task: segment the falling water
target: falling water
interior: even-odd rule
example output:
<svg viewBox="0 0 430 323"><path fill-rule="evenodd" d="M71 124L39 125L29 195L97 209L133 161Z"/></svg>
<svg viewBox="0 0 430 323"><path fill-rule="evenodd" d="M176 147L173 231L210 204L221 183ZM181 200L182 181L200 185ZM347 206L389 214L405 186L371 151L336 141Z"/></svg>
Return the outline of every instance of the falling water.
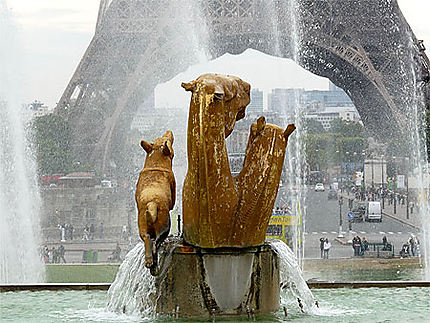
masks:
<svg viewBox="0 0 430 323"><path fill-rule="evenodd" d="M139 243L127 254L125 259L121 265L116 278L108 292L109 301L107 310L112 312L142 317L146 319L153 319L156 315L156 307L158 295L155 284L155 279L144 265L145 261L145 249L143 243ZM280 258L280 277L281 287L289 290L295 299L299 298L303 304L303 308L306 313L315 313L316 310L314 298L303 277L296 257L289 247L282 241L277 240L271 242L271 245ZM168 264L170 260L170 254L160 257L164 264ZM165 274L162 271L161 277ZM287 302L286 298L283 302Z"/></svg>
<svg viewBox="0 0 430 323"><path fill-rule="evenodd" d="M300 105L299 95L294 95L295 100L294 105L294 111L285 114L285 119L281 126L286 127L288 123L294 123L297 129L289 139L286 154L286 178L281 180L287 185L287 203L291 208L292 213L296 215L296 220L295 225L291 226L292 232L292 237L291 246L301 266L304 255L303 237L304 229L306 190L304 179L306 166L305 145L305 140L306 130L303 124L304 117L302 108ZM291 41L290 45L291 51L290 55L295 62L299 63L300 42L299 25L299 3L295 0L290 0L283 4L281 9L279 2L273 1L269 7L270 15L274 21L272 25L272 31L275 35L276 40L273 42L275 47L275 55L279 57L285 56L281 48L281 32L278 25L280 21L289 26L291 37ZM282 102L283 106L287 106L287 102ZM288 23L281 19L289 19ZM285 14L285 18L280 16Z"/></svg>
<svg viewBox="0 0 430 323"><path fill-rule="evenodd" d="M429 196L430 190L429 183L425 181L425 174L430 175L427 157L427 153L425 138L425 116L424 99L422 91L417 81L415 61L413 55L414 49L414 45L411 41L409 50L410 56L409 65L405 64L402 68L406 69L405 74L410 76L410 84L404 86L409 91L409 97L405 100L408 107L409 127L409 141L412 151L409 167L409 173L416 178L417 188L417 211L421 220L421 224L423 239L420 243L422 251L424 254L424 278L430 281L430 207ZM409 39L413 39L412 34Z"/></svg>
<svg viewBox="0 0 430 323"><path fill-rule="evenodd" d="M288 288L295 299L299 298L302 302L305 313L314 313L316 310L315 301L314 297L302 275L297 258L290 248L282 241L277 240L270 243L279 257L280 263L280 280L282 289ZM283 299L283 303L287 300Z"/></svg>
<svg viewBox="0 0 430 323"><path fill-rule="evenodd" d="M25 122L19 99L22 95L21 91L23 83L20 79L19 67L22 63L19 57L21 51L17 40L18 34L4 0L1 0L0 5L0 151L0 283L31 283L44 281L44 267L38 252L40 232L39 223L39 209L40 203L36 181L35 164L27 140L24 126Z"/></svg>
<svg viewBox="0 0 430 323"><path fill-rule="evenodd" d="M156 293L155 284L155 278L151 275L149 270L145 266L145 248L143 243L138 243L126 256L118 271L117 277L109 289L108 293L109 301L107 310L118 313L122 313L130 315L139 315L146 318L150 318L155 316Z"/></svg>
<svg viewBox="0 0 430 323"><path fill-rule="evenodd" d="M424 182L425 174L429 174L429 169L425 151L426 151L425 146L423 143L425 137L422 132L423 127L422 122L423 114L420 106L421 100L421 96L413 98L414 104L410 107L412 108L411 119L411 133L413 145L412 146L413 151L412 156L413 159L409 167L413 169L409 171L416 177L417 185L417 211L421 220L421 225L423 237L423 241L420 242L421 248L424 253L424 276L426 280L430 280L430 209L428 196L426 197L429 191L428 183Z"/></svg>

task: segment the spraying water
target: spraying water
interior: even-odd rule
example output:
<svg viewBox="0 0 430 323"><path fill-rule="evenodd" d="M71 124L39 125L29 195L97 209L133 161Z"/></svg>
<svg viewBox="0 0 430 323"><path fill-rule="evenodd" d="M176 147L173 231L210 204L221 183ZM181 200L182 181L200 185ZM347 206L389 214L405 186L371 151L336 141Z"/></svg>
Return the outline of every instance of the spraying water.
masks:
<svg viewBox="0 0 430 323"><path fill-rule="evenodd" d="M21 63L19 56L20 50L17 41L18 34L13 24L6 2L2 0L0 4L0 62L1 66L0 81L0 283L31 283L44 281L44 267L38 252L40 232L39 223L39 211L40 201L37 189L35 165L27 140L24 126L25 121L19 100L22 96L19 92L23 83L19 78L20 73L17 69Z"/></svg>

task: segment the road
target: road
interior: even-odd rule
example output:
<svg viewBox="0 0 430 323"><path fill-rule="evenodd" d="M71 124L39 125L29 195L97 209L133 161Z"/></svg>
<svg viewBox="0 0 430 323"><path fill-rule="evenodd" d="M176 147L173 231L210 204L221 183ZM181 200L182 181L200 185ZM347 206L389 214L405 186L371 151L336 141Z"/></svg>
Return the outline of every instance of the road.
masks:
<svg viewBox="0 0 430 323"><path fill-rule="evenodd" d="M320 256L319 241L320 237L325 237L329 238L333 245L331 252L332 256L339 257L347 257L353 255L352 247L343 245L335 241L339 230L339 205L337 200L328 200L328 192L315 192L311 186L307 192L306 204L305 229L305 257L314 258ZM381 223L371 223L365 222L352 224L352 231L348 231L348 225L347 214L349 210L347 200L342 206L343 230L346 240L351 240L353 236L359 235L361 237L365 236L369 242L382 242L382 237L386 236L389 242L394 244L396 253L412 234L416 235L420 238L421 236L419 231L407 225L401 223L395 220L384 216Z"/></svg>

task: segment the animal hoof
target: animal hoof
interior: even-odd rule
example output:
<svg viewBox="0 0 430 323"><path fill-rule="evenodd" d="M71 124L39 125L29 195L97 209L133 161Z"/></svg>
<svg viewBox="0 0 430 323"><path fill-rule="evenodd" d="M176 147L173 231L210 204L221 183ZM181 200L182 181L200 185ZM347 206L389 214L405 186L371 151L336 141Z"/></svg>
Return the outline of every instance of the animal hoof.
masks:
<svg viewBox="0 0 430 323"><path fill-rule="evenodd" d="M157 276L159 274L158 267L155 265L149 268L150 270L151 275L153 276Z"/></svg>
<svg viewBox="0 0 430 323"><path fill-rule="evenodd" d="M153 260L151 259L146 259L145 262L145 267L150 268L153 266Z"/></svg>

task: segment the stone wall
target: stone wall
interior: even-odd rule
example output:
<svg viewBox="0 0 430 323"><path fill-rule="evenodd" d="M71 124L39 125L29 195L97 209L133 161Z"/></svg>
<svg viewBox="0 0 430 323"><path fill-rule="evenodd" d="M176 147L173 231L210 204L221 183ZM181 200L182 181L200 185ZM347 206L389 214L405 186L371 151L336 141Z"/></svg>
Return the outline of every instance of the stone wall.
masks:
<svg viewBox="0 0 430 323"><path fill-rule="evenodd" d="M137 224L134 197L134 192L127 188L111 187L94 187L90 188L84 187L78 188L45 188L41 190L42 203L41 220L41 226L44 239L49 241L56 240L60 240L60 234L59 225L72 224L74 229L73 239L82 239L83 231L85 226L93 224L95 228L95 232L94 239L115 240L122 237L123 226L126 226L128 235L136 233ZM103 237L100 236L100 224L103 223Z"/></svg>

